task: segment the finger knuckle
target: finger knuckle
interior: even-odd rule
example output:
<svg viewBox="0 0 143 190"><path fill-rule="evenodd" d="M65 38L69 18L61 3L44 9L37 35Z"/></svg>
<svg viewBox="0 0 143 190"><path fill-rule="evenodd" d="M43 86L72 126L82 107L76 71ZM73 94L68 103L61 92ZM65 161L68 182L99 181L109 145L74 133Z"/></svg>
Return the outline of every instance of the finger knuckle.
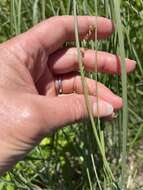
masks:
<svg viewBox="0 0 143 190"><path fill-rule="evenodd" d="M74 109L72 109L73 120L76 122L85 118L85 111L84 98L79 95L74 95L74 99L73 104Z"/></svg>
<svg viewBox="0 0 143 190"><path fill-rule="evenodd" d="M74 77L73 84L73 89L76 93L80 92L81 78L81 77L77 75Z"/></svg>

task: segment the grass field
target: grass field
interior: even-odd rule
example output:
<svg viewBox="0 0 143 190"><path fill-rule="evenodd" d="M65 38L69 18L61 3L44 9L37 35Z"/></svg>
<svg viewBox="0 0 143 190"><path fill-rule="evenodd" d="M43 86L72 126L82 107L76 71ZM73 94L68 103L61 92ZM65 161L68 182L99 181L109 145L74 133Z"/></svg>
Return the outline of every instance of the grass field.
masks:
<svg viewBox="0 0 143 190"><path fill-rule="evenodd" d="M143 53L143 0L132 0L134 1L124 0L120 1L114 0L21 0L0 0L0 43L18 34L27 30L34 25L44 19L56 15L75 15L75 32L78 28L76 21L77 15L98 15L105 16L112 19L116 26L116 30L113 36L109 39L102 41L97 40L89 42L79 42L77 32L76 37L76 45L78 51L78 46L83 47L106 51L120 55L122 64L122 73L121 77L117 76L112 76L95 72L96 73L85 73L80 69L81 76L86 75L103 83L119 95L123 97L124 101L124 109L117 113L117 118L112 122L106 122L98 118L94 120L91 114L89 120L71 125L46 138L26 157L24 161L19 162L11 171L5 174L5 176L0 178L0 190L92 190L143 190L143 184L143 108L143 61L142 57ZM124 60L126 56L137 61L137 68L135 72L129 76L126 76L124 65Z"/></svg>

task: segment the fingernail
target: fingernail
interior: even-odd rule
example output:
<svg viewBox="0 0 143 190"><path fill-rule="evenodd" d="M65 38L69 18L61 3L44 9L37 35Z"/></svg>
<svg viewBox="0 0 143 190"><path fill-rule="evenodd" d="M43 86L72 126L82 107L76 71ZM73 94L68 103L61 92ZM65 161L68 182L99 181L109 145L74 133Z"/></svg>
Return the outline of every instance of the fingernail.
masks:
<svg viewBox="0 0 143 190"><path fill-rule="evenodd" d="M134 69L136 67L137 63L136 61L132 60L132 64L134 65Z"/></svg>
<svg viewBox="0 0 143 190"><path fill-rule="evenodd" d="M131 71L134 70L137 64L137 62L133 60L127 58L126 61L130 64L130 68L129 68Z"/></svg>
<svg viewBox="0 0 143 190"><path fill-rule="evenodd" d="M122 98L114 94L112 94L112 100L114 101L118 101L122 102Z"/></svg>
<svg viewBox="0 0 143 190"><path fill-rule="evenodd" d="M106 107L106 113L107 115L111 115L113 112L113 108L111 104L106 103L105 105Z"/></svg>
<svg viewBox="0 0 143 190"><path fill-rule="evenodd" d="M135 61L132 62L136 65L138 63Z"/></svg>
<svg viewBox="0 0 143 190"><path fill-rule="evenodd" d="M108 116L113 114L113 109L112 105L106 102L102 101L99 102L97 103L98 102L94 103L93 107L93 111L95 115L96 116L103 117Z"/></svg>
<svg viewBox="0 0 143 190"><path fill-rule="evenodd" d="M112 97L112 105L114 105L114 109L117 110L122 108L123 106L123 101L121 97L115 95L113 96Z"/></svg>

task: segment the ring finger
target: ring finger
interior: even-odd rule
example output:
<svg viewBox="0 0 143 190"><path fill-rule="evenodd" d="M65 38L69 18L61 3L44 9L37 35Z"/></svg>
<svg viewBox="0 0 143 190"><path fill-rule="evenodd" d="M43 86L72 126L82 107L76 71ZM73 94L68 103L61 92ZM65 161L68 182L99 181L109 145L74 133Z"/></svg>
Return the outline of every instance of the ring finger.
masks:
<svg viewBox="0 0 143 190"><path fill-rule="evenodd" d="M104 85L91 79L87 78L85 78L88 90L89 95L93 96L97 96L101 99L111 104L115 110L118 109L120 109L122 106L122 98L121 98L113 93L113 92ZM83 94L83 87L82 83L81 78L79 75L73 74L67 74L62 77L60 88L62 88L62 93L65 94L77 93L78 94Z"/></svg>

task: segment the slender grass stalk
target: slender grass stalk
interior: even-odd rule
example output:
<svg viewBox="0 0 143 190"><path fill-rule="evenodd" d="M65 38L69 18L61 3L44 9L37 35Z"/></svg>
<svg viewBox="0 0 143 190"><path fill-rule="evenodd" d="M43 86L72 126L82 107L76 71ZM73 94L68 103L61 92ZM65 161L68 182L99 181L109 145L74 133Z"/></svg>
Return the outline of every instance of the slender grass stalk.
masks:
<svg viewBox="0 0 143 190"><path fill-rule="evenodd" d="M14 29L14 34L18 35L19 34L21 33L21 19L22 9L21 11L22 7L22 0L12 0L11 3L11 31L12 33Z"/></svg>
<svg viewBox="0 0 143 190"><path fill-rule="evenodd" d="M84 0L83 3L83 10L85 15L89 15L88 6L87 0Z"/></svg>
<svg viewBox="0 0 143 190"><path fill-rule="evenodd" d="M69 15L70 15L72 6L72 0L68 0L67 3L66 14Z"/></svg>
<svg viewBox="0 0 143 190"><path fill-rule="evenodd" d="M89 99L88 93L88 89L84 75L84 69L83 65L82 58L80 50L79 36L78 27L78 21L76 11L76 2L75 0L73 1L74 9L74 18L75 34L76 44L78 55L79 66L80 70L81 78L83 89L84 94L85 98L85 102L87 107L87 112L88 110L90 120L92 125L94 134L99 148L101 154L103 159L104 167L105 165L105 170L106 170L108 174L110 179L114 181L115 181L115 179L110 168L109 164L106 159L105 152L103 152L104 148L103 150L102 145L100 142L100 139L99 139L95 124L94 119L92 113L91 105Z"/></svg>
<svg viewBox="0 0 143 190"><path fill-rule="evenodd" d="M17 21L17 34L20 34L21 32L21 17L22 9L21 11L22 7L22 0L19 0L18 3L18 14L17 18L18 16Z"/></svg>
<svg viewBox="0 0 143 190"><path fill-rule="evenodd" d="M138 130L134 138L130 144L129 149L132 149L135 144L137 140L141 135L143 131L143 123Z"/></svg>
<svg viewBox="0 0 143 190"><path fill-rule="evenodd" d="M56 10L55 12L54 6L52 0L50 0L50 6L54 16L56 15Z"/></svg>
<svg viewBox="0 0 143 190"><path fill-rule="evenodd" d="M93 190L91 178L90 173L88 168L87 167L86 171L89 183L90 189L91 190Z"/></svg>
<svg viewBox="0 0 143 190"><path fill-rule="evenodd" d="M15 4L15 0L11 0L11 30L13 34L13 30L14 28L14 33L17 34L18 33L17 28L16 14Z"/></svg>
<svg viewBox="0 0 143 190"><path fill-rule="evenodd" d="M134 54L135 58L137 61L140 72L141 76L143 76L143 67L137 53L134 46L132 44L132 50Z"/></svg>
<svg viewBox="0 0 143 190"><path fill-rule="evenodd" d="M116 21L116 25L119 41L119 51L121 63L121 72L122 86L122 90L123 104L124 102L123 109L123 124L122 122L123 130L123 139L122 156L122 168L121 185L121 189L124 190L126 189L126 170L127 152L127 136L128 118L128 112L127 89L127 77L125 63L125 53L123 32L122 27L120 11L120 1L118 1L114 0L115 14Z"/></svg>
<svg viewBox="0 0 143 190"><path fill-rule="evenodd" d="M61 10L64 16L65 14L66 16L66 9L64 4L63 1L59 0Z"/></svg>
<svg viewBox="0 0 143 190"><path fill-rule="evenodd" d="M94 63L94 71L96 83L96 92L95 92L97 96L96 95L97 99L97 111L99 114L99 104L98 89L98 67L97 69L98 64L98 60L97 56L98 52L98 46L97 31L98 31L97 24L98 8L98 0L94 0L95 17L95 26L96 30L95 28L94 39L94 46L92 42L92 50L93 48L95 52ZM99 133L100 140L104 154L105 154L105 150L104 143L103 139L104 139L103 131L101 129L101 125L99 116L98 115L97 122L98 120L97 125Z"/></svg>
<svg viewBox="0 0 143 190"><path fill-rule="evenodd" d="M42 3L42 19L43 21L46 17L45 12L46 14L46 1L44 0L42 0L41 5Z"/></svg>
<svg viewBox="0 0 143 190"><path fill-rule="evenodd" d="M36 25L38 22L39 18L38 17L38 12L39 14L38 10L38 6L39 0L35 0L34 2L33 9L33 25Z"/></svg>
<svg viewBox="0 0 143 190"><path fill-rule="evenodd" d="M108 17L109 11L109 0L104 0L105 7L104 5L105 9L105 13L106 17Z"/></svg>
<svg viewBox="0 0 143 190"><path fill-rule="evenodd" d="M94 46L92 42L92 49L94 49L95 53L94 67L94 71L96 83L96 92L95 92L97 96L96 95L97 99L97 112L99 112L99 106L98 101L99 103L98 92L98 73L97 64L98 66L97 60L98 62L97 56L98 50L98 46L97 31L98 31L97 24L98 8L98 0L94 0L95 17L95 27L94 42ZM105 175L107 180L109 174L110 177L110 171L112 174L110 167L108 163L107 164L107 168L106 167L106 161L105 148L103 131L101 129L101 125L99 116L98 115L97 121L97 125L99 133L100 142L102 147L102 151L104 152L105 157L103 159L103 163L105 164ZM98 177L98 175L96 175L96 177L98 184L100 190L101 188L101 187ZM92 164L93 162L93 157L92 159ZM94 169L95 171L95 166ZM106 172L106 168L107 170Z"/></svg>
<svg viewBox="0 0 143 190"><path fill-rule="evenodd" d="M99 190L103 190L102 189L99 178L98 176L96 167L93 154L91 154L92 165L93 165L95 176L97 180L97 185L98 183Z"/></svg>

